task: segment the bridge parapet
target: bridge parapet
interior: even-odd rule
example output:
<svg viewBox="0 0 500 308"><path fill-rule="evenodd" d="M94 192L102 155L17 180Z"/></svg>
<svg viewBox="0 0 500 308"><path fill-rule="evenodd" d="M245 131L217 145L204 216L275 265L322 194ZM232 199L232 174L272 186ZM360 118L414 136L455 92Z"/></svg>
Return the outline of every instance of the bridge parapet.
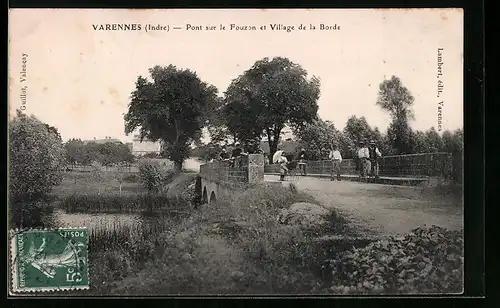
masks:
<svg viewBox="0 0 500 308"><path fill-rule="evenodd" d="M450 153L430 153L386 156L379 159L379 167L380 165L379 175L389 177L404 177L421 178L442 176L446 177L450 176L454 166L452 164L452 157ZM330 174L332 169L332 160L322 160L320 161L307 161L307 170L309 174ZM354 175L359 174L356 170L356 161L353 159L344 159L341 164L341 174ZM279 173L279 166L275 164L265 166L265 173Z"/></svg>
<svg viewBox="0 0 500 308"><path fill-rule="evenodd" d="M233 183L258 183L264 181L264 158L262 154L249 154L251 155L238 157L233 162L223 161L217 161L205 164L200 166L200 176L204 179L220 183L230 182Z"/></svg>

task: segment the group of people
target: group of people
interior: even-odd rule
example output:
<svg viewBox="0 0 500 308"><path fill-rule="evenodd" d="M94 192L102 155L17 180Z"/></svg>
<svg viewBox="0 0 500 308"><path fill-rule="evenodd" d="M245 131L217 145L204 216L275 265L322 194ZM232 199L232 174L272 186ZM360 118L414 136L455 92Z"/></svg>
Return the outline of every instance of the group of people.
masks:
<svg viewBox="0 0 500 308"><path fill-rule="evenodd" d="M379 176L379 159L383 156L373 140L367 144L363 141L359 142L359 146L356 155L355 159L356 163L356 169L359 173L360 178L373 177L378 180ZM336 175L337 180L341 181L340 170L341 170L340 165L342 161L342 156L340 152L337 148L336 144L332 144L332 148L329 154L329 159L332 160L332 167L331 180L333 181Z"/></svg>
<svg viewBox="0 0 500 308"><path fill-rule="evenodd" d="M360 178L365 178L371 176L377 179L379 178L379 159L383 156L373 140L366 144L362 140L359 144L359 147L356 153L355 162L356 160L356 170L358 170ZM336 179L341 182L341 168L342 156L336 144L332 142L328 157L332 161L331 178L332 181ZM273 163L280 164L280 180L283 181L285 176L289 170L289 161L282 151L278 150L273 159ZM299 169L302 175L307 175L307 162L306 152L303 147L296 158Z"/></svg>
<svg viewBox="0 0 500 308"><path fill-rule="evenodd" d="M358 170L360 178L365 178L371 176L377 179L379 178L379 159L383 156L373 140L368 143L361 141L357 150L355 159L356 163L356 170ZM332 161L331 178L332 181L336 179L339 181L341 180L341 168L342 156L336 144L332 143L328 158ZM253 152L262 153L262 151L255 151L249 150L245 151L239 142L236 142L230 154L224 145L219 156L220 161L230 161L234 163L236 157L245 156ZM272 163L280 165L280 179L282 182L289 171L289 167L290 161L282 150L278 149L274 155ZM298 168L302 175L307 175L307 158L305 149L303 147L295 158Z"/></svg>
<svg viewBox="0 0 500 308"><path fill-rule="evenodd" d="M379 159L383 156L373 140L367 145L363 142L359 142L359 148L357 152L358 164L358 169L360 172L360 177L364 178L368 176L372 176L377 179L379 178Z"/></svg>
<svg viewBox="0 0 500 308"><path fill-rule="evenodd" d="M258 145L252 144L247 144L246 149L242 147L240 142L235 142L233 149L229 152L227 151L227 147L223 146L218 158L219 158L220 161L229 161L233 163L234 164L236 160L234 160L238 157L242 156L246 156L249 154L253 154L262 153L262 151Z"/></svg>

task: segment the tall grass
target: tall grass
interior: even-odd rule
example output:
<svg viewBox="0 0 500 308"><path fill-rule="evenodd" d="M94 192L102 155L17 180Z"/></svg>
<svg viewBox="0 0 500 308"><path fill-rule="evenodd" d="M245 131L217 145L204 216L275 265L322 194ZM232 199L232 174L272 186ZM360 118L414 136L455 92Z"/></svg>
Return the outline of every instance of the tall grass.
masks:
<svg viewBox="0 0 500 308"><path fill-rule="evenodd" d="M170 198L165 194L160 193L156 194L151 194L145 193L134 195L129 195L89 193L87 194L73 194L63 197L59 206L68 213L131 213L144 211L151 212L159 210L189 208L191 200L183 198Z"/></svg>
<svg viewBox="0 0 500 308"><path fill-rule="evenodd" d="M320 280L311 269L313 264L321 264L317 257L317 246L310 235L303 232L298 227L282 225L277 220L278 211L297 202L317 203L313 198L298 191L293 187L287 188L280 186L262 185L246 191L229 199L222 199L214 204L206 205L186 218L179 220L163 220L160 226L152 226L151 229L139 230L130 229L119 235L109 235L117 239L115 244L108 243L107 235L98 232L92 240L99 249L111 248L93 256L94 271L100 274L93 276L97 294L190 294L245 293L249 294L290 293L307 293L316 288ZM109 277L113 277L114 282L110 283Z"/></svg>

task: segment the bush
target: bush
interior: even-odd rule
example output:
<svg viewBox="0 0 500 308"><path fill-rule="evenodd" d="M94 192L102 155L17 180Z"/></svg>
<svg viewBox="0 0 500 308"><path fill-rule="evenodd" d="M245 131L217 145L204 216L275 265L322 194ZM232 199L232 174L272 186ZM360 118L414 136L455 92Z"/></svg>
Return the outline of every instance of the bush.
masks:
<svg viewBox="0 0 500 308"><path fill-rule="evenodd" d="M372 293L378 294L417 293L462 293L463 281L463 239L461 231L451 231L440 227L434 226L428 229L416 228L404 236L394 237L374 242L361 249L355 249L339 254L333 259L324 264L327 269L332 271L333 286L329 289L337 293L349 294Z"/></svg>
<svg viewBox="0 0 500 308"><path fill-rule="evenodd" d="M167 176L169 176L162 169L159 164L149 160L147 161L141 161L139 165L139 169L140 179L145 188L150 192L154 192L153 193L161 191Z"/></svg>
<svg viewBox="0 0 500 308"><path fill-rule="evenodd" d="M47 128L48 126L33 116L29 117L18 110L17 116L9 122L9 191L10 203L12 211L12 218L17 217L24 217L26 214L15 213L19 211L26 212L21 209L21 203L35 211L39 211L39 205L38 201L46 197L51 191L54 186L60 184L62 177L63 168L65 165L65 151L60 138L56 132ZM13 224L19 226L22 222L13 220Z"/></svg>

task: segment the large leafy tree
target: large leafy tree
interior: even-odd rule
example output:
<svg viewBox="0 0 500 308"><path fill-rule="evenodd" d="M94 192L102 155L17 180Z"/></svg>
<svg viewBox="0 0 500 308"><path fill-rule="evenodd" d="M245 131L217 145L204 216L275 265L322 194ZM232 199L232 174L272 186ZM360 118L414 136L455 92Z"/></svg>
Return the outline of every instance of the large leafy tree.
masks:
<svg viewBox="0 0 500 308"><path fill-rule="evenodd" d="M344 142L341 132L336 129L333 123L319 119L306 124L302 129L296 132L299 141L306 151L306 153L311 160L318 160L325 159L324 153L331 148L332 143L336 143L340 150L343 146Z"/></svg>
<svg viewBox="0 0 500 308"><path fill-rule="evenodd" d="M234 135L228 128L225 116L224 115L224 110L225 106L223 98L218 97L214 102L209 108L207 114L207 128L210 138L212 144L220 146L228 143L231 141L236 141L236 137Z"/></svg>
<svg viewBox="0 0 500 308"><path fill-rule="evenodd" d="M317 103L320 93L320 80L314 76L310 79L307 78L307 71L300 66L286 58L276 57L271 60L267 58L258 61L250 68L232 82L225 93L225 105L224 112L228 129L235 137L243 141L259 139L263 134L268 137L271 158L277 148L282 130L287 125L296 129L300 129L317 117L318 107Z"/></svg>
<svg viewBox="0 0 500 308"><path fill-rule="evenodd" d="M53 186L60 183L62 176L62 169L66 161L66 157L65 150L59 137L53 129L48 129L47 125L33 116L28 116L18 111L16 117L9 122L9 170L10 196L14 202L18 200L33 200L43 197L49 193Z"/></svg>
<svg viewBox="0 0 500 308"><path fill-rule="evenodd" d="M411 108L414 102L414 98L398 77L392 76L390 80L385 80L380 84L379 89L378 98L376 104L378 105L384 110L388 111L392 118L392 122L388 129L388 138L397 154L402 154L411 152L411 138L410 140L411 129L409 125L409 120L415 119Z"/></svg>
<svg viewBox="0 0 500 308"><path fill-rule="evenodd" d="M141 76L138 77L135 90L132 94L127 113L124 118L125 122L125 131L127 135L138 129L141 141L145 139L153 141L163 140L164 156L173 161L176 171L180 172L184 160L189 157L190 147L193 143L200 139L202 128L206 125L208 108L217 100L217 88L201 81L195 72L183 69L179 69L172 65L166 67L156 66L149 70L151 81Z"/></svg>
<svg viewBox="0 0 500 308"><path fill-rule="evenodd" d="M67 158L67 162L74 165L75 164L84 164L86 155L85 150L85 146L83 141L79 139L69 139L64 145L66 152Z"/></svg>
<svg viewBox="0 0 500 308"><path fill-rule="evenodd" d="M349 118L343 131L347 146L343 149L347 157L348 155L349 157L356 153L357 148L360 141L366 142L373 138L375 135L364 116L359 118L353 115Z"/></svg>
<svg viewBox="0 0 500 308"><path fill-rule="evenodd" d="M18 110L16 117L9 121L9 196L9 202L11 218L14 228L42 226L41 213L43 201L49 194L54 186L59 184L62 179L62 170L66 162L65 158L66 154L59 135L34 116L27 116Z"/></svg>

